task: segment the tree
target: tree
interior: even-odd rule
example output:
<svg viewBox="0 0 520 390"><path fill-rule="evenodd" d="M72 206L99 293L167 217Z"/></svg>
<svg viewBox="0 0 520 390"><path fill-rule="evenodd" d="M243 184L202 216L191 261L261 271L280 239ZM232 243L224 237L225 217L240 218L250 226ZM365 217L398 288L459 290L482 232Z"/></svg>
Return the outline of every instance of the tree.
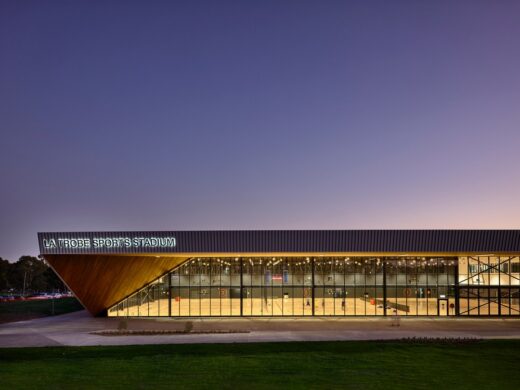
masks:
<svg viewBox="0 0 520 390"><path fill-rule="evenodd" d="M64 291L68 289L51 268L50 268L42 257L23 256L15 263L11 263L4 259L0 258L0 291L14 291L18 293L27 294L46 291L48 292L55 291Z"/></svg>
<svg viewBox="0 0 520 390"><path fill-rule="evenodd" d="M14 264L13 281L15 285L22 293L44 291L47 289L47 282L45 272L48 267L42 260L32 256L23 256Z"/></svg>
<svg viewBox="0 0 520 390"><path fill-rule="evenodd" d="M45 276L47 283L47 290L50 291L65 291L68 289L65 285L53 270L49 267L48 266L45 272Z"/></svg>
<svg viewBox="0 0 520 390"><path fill-rule="evenodd" d="M11 264L8 260L0 258L0 291L6 291L10 289L11 285L9 279L11 268Z"/></svg>

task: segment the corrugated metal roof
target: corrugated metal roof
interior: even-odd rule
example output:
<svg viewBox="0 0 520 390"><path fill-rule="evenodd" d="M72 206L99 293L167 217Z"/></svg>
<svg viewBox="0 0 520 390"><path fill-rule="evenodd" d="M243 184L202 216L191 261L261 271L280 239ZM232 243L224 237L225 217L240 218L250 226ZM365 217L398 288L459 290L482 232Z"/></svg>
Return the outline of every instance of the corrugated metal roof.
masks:
<svg viewBox="0 0 520 390"><path fill-rule="evenodd" d="M80 232L38 233L41 254L98 254L151 253L276 253L291 252L295 253L308 252L346 253L359 252L394 252L398 253L417 252L478 252L482 253L507 252L520 252L520 230L258 230L252 231L238 230L220 231L170 231L148 232ZM120 239L137 240L151 238L175 238L175 246L163 247L123 245L110 247L93 245L95 239ZM77 240L91 243L82 247L70 247L78 244Z"/></svg>

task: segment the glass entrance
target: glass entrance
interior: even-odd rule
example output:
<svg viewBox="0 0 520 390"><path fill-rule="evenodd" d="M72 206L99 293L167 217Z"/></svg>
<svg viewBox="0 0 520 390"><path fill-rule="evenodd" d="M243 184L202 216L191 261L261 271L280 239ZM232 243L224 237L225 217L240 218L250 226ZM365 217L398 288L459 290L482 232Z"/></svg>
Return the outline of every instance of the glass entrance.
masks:
<svg viewBox="0 0 520 390"><path fill-rule="evenodd" d="M437 301L437 305L438 315L441 316L448 316L450 312L449 311L449 306L448 299L444 298L439 298Z"/></svg>

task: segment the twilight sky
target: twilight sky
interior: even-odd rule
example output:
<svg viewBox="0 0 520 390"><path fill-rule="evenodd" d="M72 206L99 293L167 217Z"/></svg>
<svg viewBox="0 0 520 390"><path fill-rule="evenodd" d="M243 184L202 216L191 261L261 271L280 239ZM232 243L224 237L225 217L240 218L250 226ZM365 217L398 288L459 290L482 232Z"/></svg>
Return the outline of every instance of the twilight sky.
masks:
<svg viewBox="0 0 520 390"><path fill-rule="evenodd" d="M0 1L0 256L14 261L23 254L37 255L37 231L224 229L477 228L518 228L520 219L520 1L229 1L140 1Z"/></svg>

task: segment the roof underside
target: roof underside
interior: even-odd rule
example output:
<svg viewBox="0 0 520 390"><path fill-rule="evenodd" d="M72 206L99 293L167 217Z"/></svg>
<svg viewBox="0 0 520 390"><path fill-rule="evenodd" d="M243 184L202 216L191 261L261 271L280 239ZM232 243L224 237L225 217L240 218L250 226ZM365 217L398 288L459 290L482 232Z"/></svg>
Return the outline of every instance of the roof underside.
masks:
<svg viewBox="0 0 520 390"><path fill-rule="evenodd" d="M94 315L102 314L106 309L147 284L184 262L187 258L166 256L129 256L107 255L44 255L45 259L90 313Z"/></svg>

